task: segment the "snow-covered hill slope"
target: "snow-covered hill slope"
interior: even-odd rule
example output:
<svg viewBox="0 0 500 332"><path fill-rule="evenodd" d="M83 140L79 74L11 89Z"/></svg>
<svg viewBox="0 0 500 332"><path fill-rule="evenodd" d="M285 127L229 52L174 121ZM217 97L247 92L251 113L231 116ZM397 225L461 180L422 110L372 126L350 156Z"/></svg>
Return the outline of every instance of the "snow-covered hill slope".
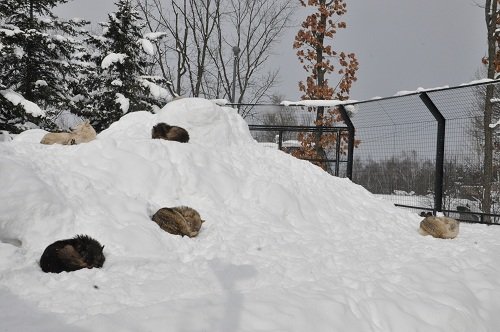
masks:
<svg viewBox="0 0 500 332"><path fill-rule="evenodd" d="M298 160L280 151L262 147L253 140L243 119L232 108L222 108L204 99L181 99L170 103L158 114L134 113L125 116L90 143L68 146L39 144L43 131L31 130L0 146L0 331L347 331L495 331L500 324L500 228L463 224L456 240L441 240L419 235L417 229L421 218L380 199L346 179L335 178L307 162ZM37 263L45 247L54 241L72 237L77 234L89 234L105 246L106 261L102 269L88 269L59 274L43 273ZM198 210L205 221L197 238L180 237L163 232L150 218L159 208L186 205ZM192 139L187 144L150 139L151 129L158 121L187 128Z"/></svg>

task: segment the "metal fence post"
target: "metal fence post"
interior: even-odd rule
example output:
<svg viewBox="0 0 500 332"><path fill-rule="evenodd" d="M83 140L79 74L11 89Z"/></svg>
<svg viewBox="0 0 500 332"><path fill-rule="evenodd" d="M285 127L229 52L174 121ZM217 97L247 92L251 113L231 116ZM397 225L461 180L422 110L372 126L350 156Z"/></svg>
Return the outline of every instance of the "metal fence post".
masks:
<svg viewBox="0 0 500 332"><path fill-rule="evenodd" d="M352 180L353 161L354 145L355 132L355 128L352 122L349 117L346 109L344 105L339 105L339 110L345 123L348 128L348 143L347 164L346 177Z"/></svg>
<svg viewBox="0 0 500 332"><path fill-rule="evenodd" d="M428 109L432 114L436 120L438 125L437 130L436 162L434 190L435 191L434 206L434 211L442 211L443 190L444 170L445 134L445 124L446 120L439 110L428 95L424 92L419 94L420 98Z"/></svg>
<svg viewBox="0 0 500 332"><path fill-rule="evenodd" d="M341 144L341 132L339 129L336 133L336 148L335 167L335 176L339 177L340 163L340 158L341 152L340 154Z"/></svg>

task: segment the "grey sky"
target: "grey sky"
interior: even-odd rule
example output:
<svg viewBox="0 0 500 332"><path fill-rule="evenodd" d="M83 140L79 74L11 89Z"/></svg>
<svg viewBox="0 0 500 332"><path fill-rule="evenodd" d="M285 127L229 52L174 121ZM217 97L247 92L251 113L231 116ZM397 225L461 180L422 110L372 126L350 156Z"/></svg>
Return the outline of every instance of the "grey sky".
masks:
<svg viewBox="0 0 500 332"><path fill-rule="evenodd" d="M481 65L481 59L486 53L486 32L483 8L478 7L473 0L346 0L348 12L345 18L348 28L339 32L333 45L336 50L356 53L360 64L358 79L351 93L351 99L362 100L378 96L391 96L402 90L415 90L420 87L429 88L447 85L456 85L472 81ZM276 47L270 65L280 69L280 85L274 90L289 100L299 100L301 94L298 90L298 81L306 78L306 73L301 67L292 48L293 39L300 23L305 17L304 10L298 10L295 19L296 27L287 32ZM115 10L114 0L73 0L59 8L56 12L60 17L81 17L95 22L106 20L107 13Z"/></svg>

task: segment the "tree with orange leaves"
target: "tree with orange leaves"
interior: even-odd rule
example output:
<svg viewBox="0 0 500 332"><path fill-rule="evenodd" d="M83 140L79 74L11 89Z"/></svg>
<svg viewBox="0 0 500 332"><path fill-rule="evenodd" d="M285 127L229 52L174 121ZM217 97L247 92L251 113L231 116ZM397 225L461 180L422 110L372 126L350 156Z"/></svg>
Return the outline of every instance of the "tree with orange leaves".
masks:
<svg viewBox="0 0 500 332"><path fill-rule="evenodd" d="M293 46L297 51L297 55L303 67L309 74L305 82L299 82L299 90L305 93L301 99L312 100L329 100L333 99L342 100L348 99L351 87L356 80L356 72L358 68L358 62L354 53L336 52L328 42L333 39L338 31L347 27L346 23L341 18L346 12L346 5L343 0L299 0L303 7L315 7L315 11L305 19L296 35ZM320 129L317 133L308 133L299 135L302 148L294 153L296 157L315 161L327 159L326 152L329 148L335 145L337 139L335 133L322 133ZM322 107L317 107L315 125L319 127L326 126L331 126L336 122L341 121L340 113L335 108L326 110ZM330 85L328 76L333 74L339 76L339 80L334 85ZM325 163L316 163L326 169Z"/></svg>

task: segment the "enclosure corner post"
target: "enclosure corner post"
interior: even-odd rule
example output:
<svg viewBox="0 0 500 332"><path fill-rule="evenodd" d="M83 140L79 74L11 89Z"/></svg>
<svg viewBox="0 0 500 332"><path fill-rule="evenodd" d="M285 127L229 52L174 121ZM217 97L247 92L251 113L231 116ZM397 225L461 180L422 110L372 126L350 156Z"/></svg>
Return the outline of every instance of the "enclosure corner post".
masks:
<svg viewBox="0 0 500 332"><path fill-rule="evenodd" d="M436 162L434 190L435 194L434 205L434 211L442 211L443 192L444 174L444 164L445 142L445 122L446 122L444 117L431 99L427 93L423 92L418 95L428 109L432 114L436 120L438 125L437 130Z"/></svg>
<svg viewBox="0 0 500 332"><path fill-rule="evenodd" d="M339 105L339 110L344 121L344 122L348 128L348 143L347 164L346 177L352 180L353 161L354 145L355 133L355 129L353 124L349 117L346 109L344 105Z"/></svg>

